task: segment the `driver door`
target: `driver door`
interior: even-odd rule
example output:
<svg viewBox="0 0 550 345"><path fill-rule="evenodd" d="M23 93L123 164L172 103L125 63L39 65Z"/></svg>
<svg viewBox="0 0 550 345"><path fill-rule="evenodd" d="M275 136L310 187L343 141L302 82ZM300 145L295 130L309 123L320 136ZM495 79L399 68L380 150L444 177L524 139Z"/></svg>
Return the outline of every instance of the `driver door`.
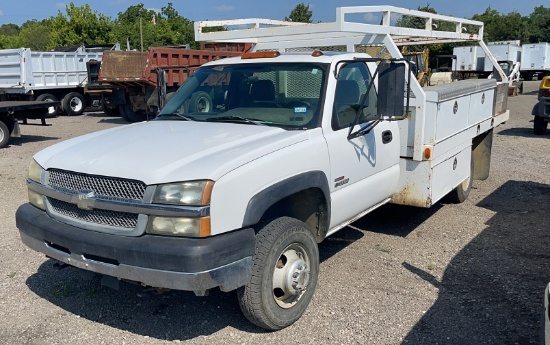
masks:
<svg viewBox="0 0 550 345"><path fill-rule="evenodd" d="M377 95L374 85L369 88L372 77L366 62L349 62L342 66L340 70L336 88L332 118L331 130L325 132L331 163L331 184L332 206L331 228L348 221L377 204L388 199L396 188L399 178L399 136L397 122L393 121L379 121L375 120L377 113ZM373 126L369 132L355 138L348 139L348 135L358 110L362 105L364 106L360 114L357 125L352 127L353 132L369 126Z"/></svg>

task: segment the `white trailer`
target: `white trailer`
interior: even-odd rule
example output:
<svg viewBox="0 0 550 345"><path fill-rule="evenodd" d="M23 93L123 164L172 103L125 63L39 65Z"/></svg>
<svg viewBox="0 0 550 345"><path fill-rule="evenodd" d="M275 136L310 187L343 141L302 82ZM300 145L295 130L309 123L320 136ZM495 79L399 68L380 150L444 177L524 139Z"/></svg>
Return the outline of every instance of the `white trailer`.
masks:
<svg viewBox="0 0 550 345"><path fill-rule="evenodd" d="M85 96L84 89L87 83L87 70L86 63L90 60L101 60L102 52L85 52L81 50L74 52L47 52L33 51L29 48L0 50L0 92L5 94L9 100L16 100L23 101L32 100L60 102L60 110L69 115L80 115L84 110L87 103ZM56 111L52 106L50 116Z"/></svg>
<svg viewBox="0 0 550 345"><path fill-rule="evenodd" d="M472 189L472 180L488 178L494 127L508 120L506 75L493 60L504 83L491 79L467 80L423 88L412 74L409 62L402 56L399 45L476 41L490 58L494 59L482 40L483 26L481 22L386 6L337 7L335 23L303 24L259 19L195 22L195 36L198 41L253 42L253 51L238 57L222 59L202 65L178 90L155 119L72 139L39 151L31 162L27 182L29 202L17 209L16 220L22 241L29 247L65 264L100 274L113 285L124 279L155 287L193 291L201 297L212 287L227 291L236 290L241 310L252 323L271 330L282 329L299 319L309 305L316 288L320 266L318 243L362 216L389 202L428 208L447 195L455 202L464 202ZM427 22L425 30L392 26L391 16L411 16ZM374 57L362 52L369 46L382 47L391 57ZM434 31L433 20L454 23L453 31ZM206 26L223 26L229 30L221 32L202 32ZM365 23L364 19L378 16L375 24Z"/></svg>
<svg viewBox="0 0 550 345"><path fill-rule="evenodd" d="M488 76L492 68L488 71L485 70L485 65L486 55L482 47L475 45L477 46L466 46L453 48L453 55L457 56L453 61L453 71L458 74L460 80L472 75Z"/></svg>
<svg viewBox="0 0 550 345"><path fill-rule="evenodd" d="M537 74L540 81L544 76L550 75L550 43L542 42L544 43L524 44L522 48L521 65L521 71L522 77L526 80L531 80Z"/></svg>
<svg viewBox="0 0 550 345"><path fill-rule="evenodd" d="M491 52L496 60L500 62L503 61L507 61L511 62L511 65L515 65L516 63L521 62L522 51L522 47L519 41L510 41L490 42L486 45ZM488 60L490 59L485 59L484 71L493 71L493 64Z"/></svg>

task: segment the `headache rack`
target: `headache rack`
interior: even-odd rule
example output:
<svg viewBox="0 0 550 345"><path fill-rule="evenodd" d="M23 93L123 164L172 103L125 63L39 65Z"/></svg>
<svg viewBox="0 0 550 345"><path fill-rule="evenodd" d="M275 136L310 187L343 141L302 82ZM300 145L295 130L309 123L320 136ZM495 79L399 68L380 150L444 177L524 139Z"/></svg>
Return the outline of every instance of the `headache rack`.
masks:
<svg viewBox="0 0 550 345"><path fill-rule="evenodd" d="M403 58L399 46L462 42L470 42L481 47L500 75L503 81L507 83L507 77L483 41L484 22L389 6L355 6L336 8L336 18L335 22L319 23L300 23L256 18L248 19L205 21L195 22L195 40L203 42L244 42L253 44L252 51L275 50L282 52L304 51L311 50L351 52L365 52L373 56L371 47L379 47L378 56L372 57L381 57L384 53L394 58ZM414 79L411 83L411 90L414 95L410 105L415 107L415 114L413 156L413 160L422 160L422 149L424 141L424 129L426 102L426 95L419 83ZM226 31L203 32L204 27L220 26L225 27ZM397 26L405 20L409 23L414 23L417 28Z"/></svg>

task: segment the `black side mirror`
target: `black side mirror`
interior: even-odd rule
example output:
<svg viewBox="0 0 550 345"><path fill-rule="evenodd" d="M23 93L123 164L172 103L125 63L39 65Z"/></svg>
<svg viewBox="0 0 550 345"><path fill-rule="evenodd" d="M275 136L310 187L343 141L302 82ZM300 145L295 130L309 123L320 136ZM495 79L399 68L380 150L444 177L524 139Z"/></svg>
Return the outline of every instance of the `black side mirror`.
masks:
<svg viewBox="0 0 550 345"><path fill-rule="evenodd" d="M378 93L377 97L378 105L378 115L381 117L405 117L405 109L404 102L406 78L406 67L404 62L385 61L381 61L378 67Z"/></svg>

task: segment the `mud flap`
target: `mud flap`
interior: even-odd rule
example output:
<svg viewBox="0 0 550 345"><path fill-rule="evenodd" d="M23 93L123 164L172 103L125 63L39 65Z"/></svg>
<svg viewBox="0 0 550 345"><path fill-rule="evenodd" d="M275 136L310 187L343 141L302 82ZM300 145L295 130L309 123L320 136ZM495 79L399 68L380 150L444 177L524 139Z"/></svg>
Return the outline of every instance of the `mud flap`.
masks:
<svg viewBox="0 0 550 345"><path fill-rule="evenodd" d="M493 137L493 129L484 133L478 136L473 139L473 153L474 165L473 180L484 180L489 177L490 167L490 163L492 147Z"/></svg>

